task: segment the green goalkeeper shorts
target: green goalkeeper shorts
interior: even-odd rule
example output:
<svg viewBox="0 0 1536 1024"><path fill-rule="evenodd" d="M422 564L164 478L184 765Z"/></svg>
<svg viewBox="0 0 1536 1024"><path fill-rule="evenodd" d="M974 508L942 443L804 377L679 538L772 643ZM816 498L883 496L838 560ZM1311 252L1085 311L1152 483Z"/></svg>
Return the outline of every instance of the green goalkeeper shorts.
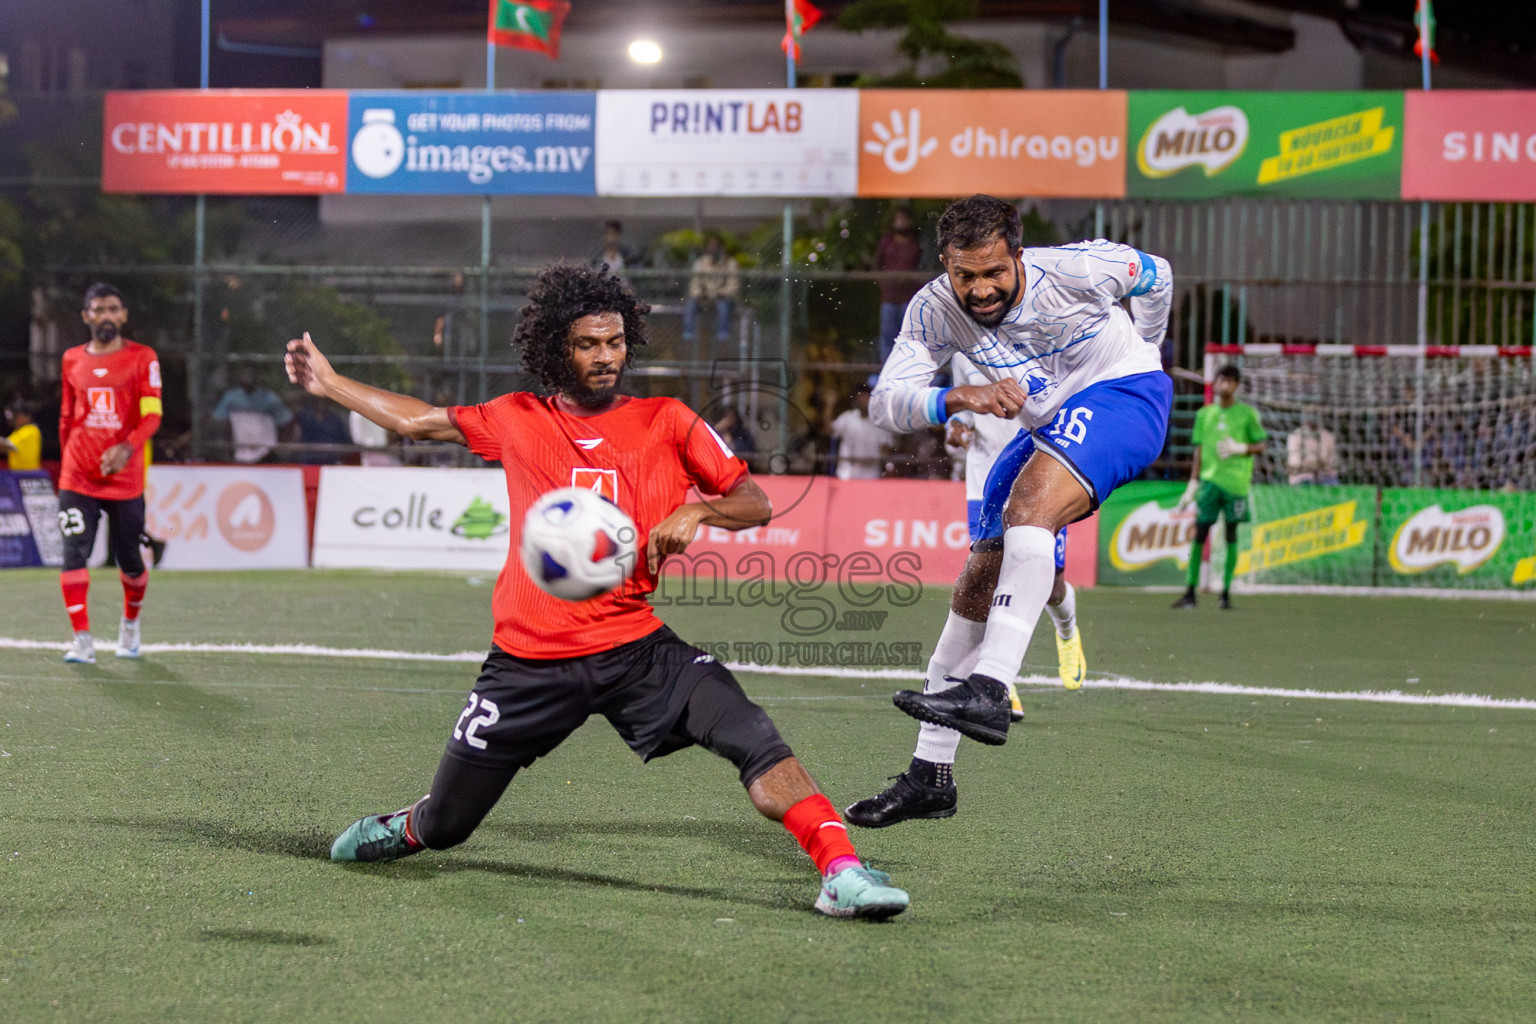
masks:
<svg viewBox="0 0 1536 1024"><path fill-rule="evenodd" d="M1213 525L1220 517L1230 524L1242 523L1250 520L1248 495L1233 495L1218 485L1208 482L1202 482L1197 494L1196 505L1197 510L1196 521L1197 525Z"/></svg>

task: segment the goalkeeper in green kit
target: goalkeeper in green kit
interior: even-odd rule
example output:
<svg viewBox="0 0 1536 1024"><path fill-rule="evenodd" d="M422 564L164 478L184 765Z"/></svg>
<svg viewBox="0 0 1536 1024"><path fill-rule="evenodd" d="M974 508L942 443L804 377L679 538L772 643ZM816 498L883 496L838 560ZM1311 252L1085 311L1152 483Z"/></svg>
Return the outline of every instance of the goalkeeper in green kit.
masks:
<svg viewBox="0 0 1536 1024"><path fill-rule="evenodd" d="M1263 452L1267 434L1254 407L1234 400L1242 377L1236 365L1226 365L1217 372L1213 387L1216 402L1202 407L1197 414L1191 440L1195 447L1191 479L1176 508L1181 512L1193 503L1196 507L1196 531L1190 554L1186 591L1173 605L1174 609L1195 607L1202 548L1218 517L1225 521L1226 550L1220 608L1231 609L1230 589L1238 558L1237 536L1239 523L1249 521L1249 492L1253 469L1253 456Z"/></svg>

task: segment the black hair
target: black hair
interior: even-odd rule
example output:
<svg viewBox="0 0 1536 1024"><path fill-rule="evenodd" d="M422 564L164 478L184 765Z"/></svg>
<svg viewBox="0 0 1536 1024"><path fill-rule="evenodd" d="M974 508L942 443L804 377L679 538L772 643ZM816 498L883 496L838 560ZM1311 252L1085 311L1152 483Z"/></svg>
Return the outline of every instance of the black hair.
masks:
<svg viewBox="0 0 1536 1024"><path fill-rule="evenodd" d="M105 282L97 282L88 287L83 297L82 309L89 309L91 302L96 299L104 299L110 297L115 297L126 307L126 301L121 292L114 286Z"/></svg>
<svg viewBox="0 0 1536 1024"><path fill-rule="evenodd" d="M620 221L616 220L606 220L602 226L606 229L611 229L618 233L622 233L622 225Z"/></svg>
<svg viewBox="0 0 1536 1024"><path fill-rule="evenodd" d="M541 273L527 296L528 302L520 311L521 320L513 333L512 344L521 349L523 368L551 391L561 391L576 382L570 357L570 328L581 317L601 313L617 313L622 317L627 350L625 368L634 364L638 349L646 345L649 334L645 318L650 310L624 281L603 268L563 262L552 265Z"/></svg>
<svg viewBox="0 0 1536 1024"><path fill-rule="evenodd" d="M1010 253L1020 248L1022 237L1021 219L1017 209L1013 204L988 195L976 194L951 204L940 217L937 232L938 247L941 254L951 247L957 250L973 249L999 239L1004 241Z"/></svg>
<svg viewBox="0 0 1536 1024"><path fill-rule="evenodd" d="M1226 364L1217 370L1216 377L1221 378L1229 378L1238 383L1241 383L1242 375L1239 367L1235 364Z"/></svg>
<svg viewBox="0 0 1536 1024"><path fill-rule="evenodd" d="M34 403L22 397L18 397L10 402L6 407L6 411L13 415L25 415L31 418L36 419L37 411Z"/></svg>

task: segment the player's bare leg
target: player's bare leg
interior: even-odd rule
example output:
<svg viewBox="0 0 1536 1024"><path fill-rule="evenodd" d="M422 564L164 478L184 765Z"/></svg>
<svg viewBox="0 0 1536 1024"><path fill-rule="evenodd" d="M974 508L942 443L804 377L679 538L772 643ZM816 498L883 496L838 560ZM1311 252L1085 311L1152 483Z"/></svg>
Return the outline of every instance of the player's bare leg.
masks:
<svg viewBox="0 0 1536 1024"><path fill-rule="evenodd" d="M997 746L1006 742L1010 707L1006 682L1017 676L1037 621L1055 589L1055 533L1090 511L1091 501L1083 485L1052 457L1037 452L1014 480L1004 515L1005 529L1002 561L977 664L965 682L936 695L903 691L894 698L898 707L922 721L951 727L978 741Z"/></svg>

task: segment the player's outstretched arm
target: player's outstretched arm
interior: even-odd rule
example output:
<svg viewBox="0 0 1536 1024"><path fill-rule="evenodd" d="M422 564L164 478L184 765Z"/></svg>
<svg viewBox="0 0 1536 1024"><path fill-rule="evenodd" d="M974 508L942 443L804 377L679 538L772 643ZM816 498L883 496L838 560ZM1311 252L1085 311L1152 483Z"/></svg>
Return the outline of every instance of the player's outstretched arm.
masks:
<svg viewBox="0 0 1536 1024"><path fill-rule="evenodd" d="M446 409L433 406L419 399L374 387L338 374L305 331L303 338L288 341L284 364L290 381L310 394L330 399L395 433L417 440L447 441L466 445L466 439L453 423Z"/></svg>
<svg viewBox="0 0 1536 1024"><path fill-rule="evenodd" d="M748 476L744 476L731 491L722 496L705 501L684 504L651 530L647 544L647 562L650 572L655 575L666 555L682 553L694 540L701 525L710 525L734 531L767 524L772 514L771 498Z"/></svg>

